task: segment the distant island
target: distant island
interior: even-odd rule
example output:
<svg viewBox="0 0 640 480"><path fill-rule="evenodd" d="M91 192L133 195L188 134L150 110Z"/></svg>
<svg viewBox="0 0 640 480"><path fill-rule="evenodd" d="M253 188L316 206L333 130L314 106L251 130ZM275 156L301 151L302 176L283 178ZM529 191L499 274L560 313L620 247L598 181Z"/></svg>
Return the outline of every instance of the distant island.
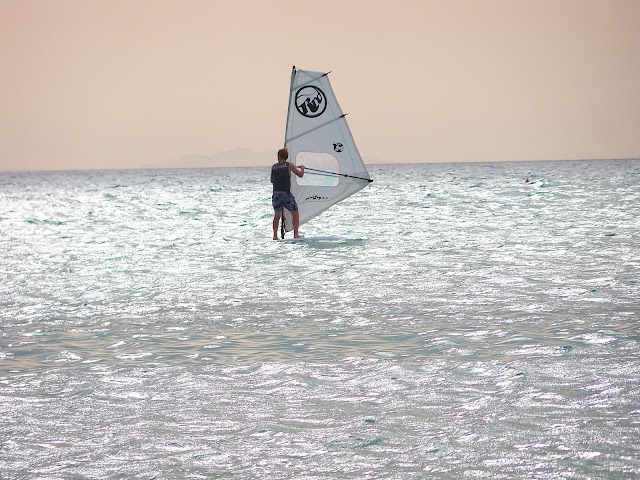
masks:
<svg viewBox="0 0 640 480"><path fill-rule="evenodd" d="M148 168L200 168L223 167L267 167L275 163L276 151L259 151L243 148L238 148L232 150L220 152L208 155L200 154L187 154L158 165L149 165ZM367 164L382 163L371 159L364 159Z"/></svg>
<svg viewBox="0 0 640 480"><path fill-rule="evenodd" d="M275 152L258 151L242 148L231 150L208 155L198 154L188 154L156 166L154 168L196 168L219 167L234 167L239 166L243 167L262 166L269 166L275 162Z"/></svg>

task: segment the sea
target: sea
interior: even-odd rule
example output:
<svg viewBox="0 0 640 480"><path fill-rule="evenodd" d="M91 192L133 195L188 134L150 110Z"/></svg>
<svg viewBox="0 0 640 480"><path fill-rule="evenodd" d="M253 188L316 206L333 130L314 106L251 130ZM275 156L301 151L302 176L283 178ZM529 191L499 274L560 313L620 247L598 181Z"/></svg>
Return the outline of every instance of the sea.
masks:
<svg viewBox="0 0 640 480"><path fill-rule="evenodd" d="M302 235L340 237L331 241L273 242L269 168L160 169L0 173L0 479L632 479L640 476L640 160L590 161L369 165L374 183L301 227Z"/></svg>

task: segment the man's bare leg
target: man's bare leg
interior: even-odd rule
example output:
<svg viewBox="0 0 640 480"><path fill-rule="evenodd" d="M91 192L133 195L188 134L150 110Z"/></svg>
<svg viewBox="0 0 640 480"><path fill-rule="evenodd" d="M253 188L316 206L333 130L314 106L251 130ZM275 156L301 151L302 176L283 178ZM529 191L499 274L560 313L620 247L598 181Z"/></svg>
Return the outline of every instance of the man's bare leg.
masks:
<svg viewBox="0 0 640 480"><path fill-rule="evenodd" d="M279 240L278 233L278 228L282 212L275 212L273 222L273 240Z"/></svg>
<svg viewBox="0 0 640 480"><path fill-rule="evenodd" d="M293 220L294 238L300 238L300 236L298 232L299 224L299 211L294 211L296 212L292 212Z"/></svg>

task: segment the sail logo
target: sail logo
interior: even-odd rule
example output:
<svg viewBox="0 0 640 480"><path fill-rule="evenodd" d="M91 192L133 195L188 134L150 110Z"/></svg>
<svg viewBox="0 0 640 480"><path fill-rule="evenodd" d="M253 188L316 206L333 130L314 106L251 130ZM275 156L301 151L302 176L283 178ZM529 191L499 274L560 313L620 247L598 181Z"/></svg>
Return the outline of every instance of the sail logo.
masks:
<svg viewBox="0 0 640 480"><path fill-rule="evenodd" d="M330 198L317 195L315 195L307 197L303 200L308 201L313 201L311 200L319 201L330 200L328 199Z"/></svg>
<svg viewBox="0 0 640 480"><path fill-rule="evenodd" d="M344 151L344 146L343 144L339 142L336 142L332 144L335 152L339 153Z"/></svg>
<svg viewBox="0 0 640 480"><path fill-rule="evenodd" d="M326 109L327 105L326 97L323 91L317 87L313 86L303 86L297 92L295 98L295 103L297 111L302 115L309 118L313 118L318 117L323 114Z"/></svg>

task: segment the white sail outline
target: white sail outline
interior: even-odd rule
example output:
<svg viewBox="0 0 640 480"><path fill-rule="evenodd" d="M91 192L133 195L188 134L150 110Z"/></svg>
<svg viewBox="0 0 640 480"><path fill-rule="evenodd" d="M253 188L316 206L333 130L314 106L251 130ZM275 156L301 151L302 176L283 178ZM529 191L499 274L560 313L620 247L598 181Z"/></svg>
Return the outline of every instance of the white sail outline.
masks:
<svg viewBox="0 0 640 480"><path fill-rule="evenodd" d="M291 175L291 190L295 197L299 208L300 226L334 205L361 190L372 181L362 160L346 120L346 114L342 112L328 78L328 73L300 70L294 66L292 70L285 136L285 145L289 150L289 162L296 164L301 163L308 167L303 183L311 176L335 178L329 185L304 185L295 175ZM304 115L296 104L296 94L307 87L313 89L324 97L324 104L317 115ZM329 170L325 168L313 168L308 163L313 160L330 159L335 158L337 168ZM284 230L291 231L293 226L291 213L285 208L283 218Z"/></svg>

